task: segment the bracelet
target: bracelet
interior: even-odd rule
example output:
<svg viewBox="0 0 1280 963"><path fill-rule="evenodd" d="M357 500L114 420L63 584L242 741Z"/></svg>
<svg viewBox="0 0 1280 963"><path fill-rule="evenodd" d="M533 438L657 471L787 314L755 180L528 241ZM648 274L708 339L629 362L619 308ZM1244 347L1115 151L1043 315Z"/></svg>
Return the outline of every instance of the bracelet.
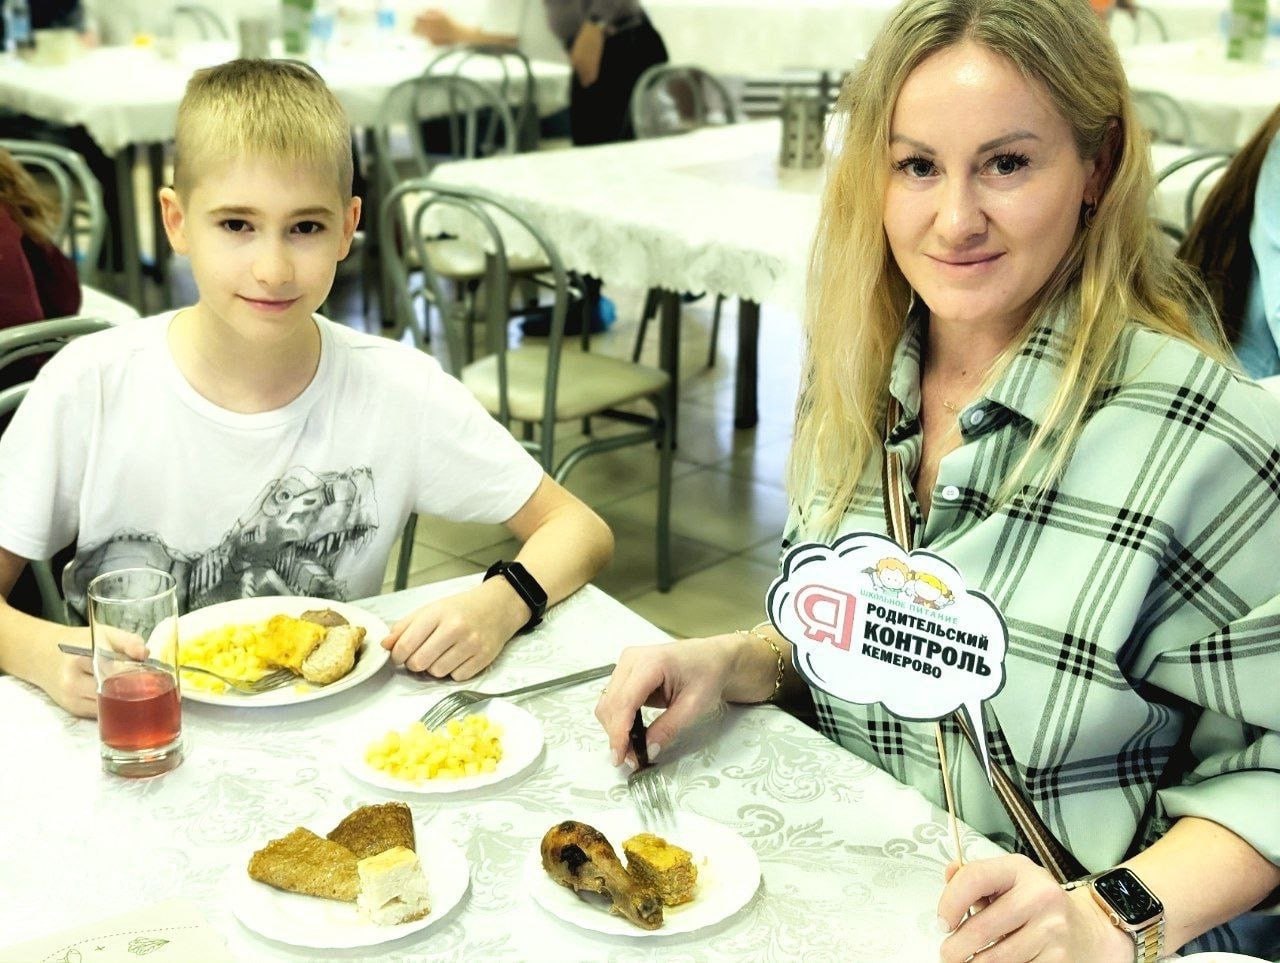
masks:
<svg viewBox="0 0 1280 963"><path fill-rule="evenodd" d="M781 649L774 640L760 631L762 626L771 625L769 621L764 621L749 629L739 629L736 633L746 637L759 639L767 644L772 651L777 661L775 682L771 694L763 701L767 703L776 700L785 677L785 666L783 654Z"/></svg>

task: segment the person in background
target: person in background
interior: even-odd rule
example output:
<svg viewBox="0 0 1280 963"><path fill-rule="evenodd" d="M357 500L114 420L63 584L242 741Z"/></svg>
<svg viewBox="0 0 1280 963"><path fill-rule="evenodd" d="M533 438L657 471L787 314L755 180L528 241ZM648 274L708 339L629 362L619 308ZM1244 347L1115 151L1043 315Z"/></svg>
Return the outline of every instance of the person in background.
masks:
<svg viewBox="0 0 1280 963"><path fill-rule="evenodd" d="M828 172L811 265L804 362L789 473L785 544L826 543L855 532L884 538L894 506L913 548L941 556L1000 610L1009 635L1003 687L981 706L991 758L1088 874L1066 889L1038 862L951 715L941 722L959 817L1009 852L947 868L938 907L942 963L1132 963L1195 950L1235 950L1274 960L1280 951L1280 918L1254 908L1273 904L1280 884L1280 706L1274 688L1280 673L1280 569L1273 563L1280 538L1280 400L1238 373L1197 278L1164 245L1147 212L1154 182L1147 135L1137 120L1120 58L1102 23L1084 3L1035 0L908 0L897 7L842 92L844 132ZM768 623L738 632L624 650L595 710L616 764L627 758L629 731L639 706L663 707L648 729L650 757L721 702L763 702L798 681L790 644ZM944 807L933 723L901 719L882 706L848 703L814 686L818 726L831 738Z"/></svg>
<svg viewBox="0 0 1280 963"><path fill-rule="evenodd" d="M50 232L57 214L30 174L6 151L0 148L0 328L51 318L74 315L81 305L81 290L75 265L53 242Z"/></svg>
<svg viewBox="0 0 1280 963"><path fill-rule="evenodd" d="M1276 109L1237 154L1205 200L1177 255L1199 271L1207 286L1240 363L1251 376L1259 378L1280 374L1280 107Z"/></svg>
<svg viewBox="0 0 1280 963"><path fill-rule="evenodd" d="M630 117L630 98L639 77L651 66L668 61L666 47L637 0L543 0L547 24L566 50L573 70L570 94L570 128L574 145L602 144L634 138ZM497 32L462 23L444 11L434 7L417 16L413 31L438 46L459 43L517 46L522 39L517 33Z"/></svg>
<svg viewBox="0 0 1280 963"><path fill-rule="evenodd" d="M159 192L165 228L175 251L189 257L199 296L197 304L76 339L46 363L0 442L0 596L6 596L29 559L45 559L72 543L76 555L62 575L69 608L82 613L88 582L100 573L143 565L173 574L183 611L243 597L293 594L343 601L379 593L392 547L411 513L503 524L521 544L514 562L496 562L483 582L416 609L379 641L397 665L443 678L467 679L486 668L516 634L590 579L612 556L612 535L603 521L550 477L468 391L426 353L330 322L314 313L330 292L338 263L349 251L361 204L352 193L350 126L337 100L311 68L289 60L237 60L194 73L178 110L174 186ZM62 655L56 645L88 634L23 614L0 600L0 670L32 682L77 716L96 713L90 660Z"/></svg>

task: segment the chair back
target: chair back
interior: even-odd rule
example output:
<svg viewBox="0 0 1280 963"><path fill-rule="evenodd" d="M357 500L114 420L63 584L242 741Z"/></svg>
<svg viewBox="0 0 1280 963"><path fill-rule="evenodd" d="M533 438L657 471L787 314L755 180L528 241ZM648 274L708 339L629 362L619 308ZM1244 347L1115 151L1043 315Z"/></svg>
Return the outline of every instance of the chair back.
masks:
<svg viewBox="0 0 1280 963"><path fill-rule="evenodd" d="M1161 183L1186 168L1195 167L1183 193L1184 219L1182 227L1184 231L1189 230L1197 214L1199 192L1203 187L1211 186L1210 177L1221 172L1230 164L1234 157L1234 152L1222 150L1195 150L1167 165L1157 173L1157 182Z"/></svg>
<svg viewBox="0 0 1280 963"><path fill-rule="evenodd" d="M404 157L406 143L416 178L428 176L436 162L445 159L465 159L513 153L516 140L515 122L507 104L495 90L468 78L450 74L427 74L398 83L388 92L382 103L373 133L379 184L383 198L400 179L396 167L396 156ZM441 117L447 122L449 141L447 154L432 156L423 138L422 122Z"/></svg>
<svg viewBox="0 0 1280 963"><path fill-rule="evenodd" d="M825 70L797 69L774 74L749 76L743 80L740 101L742 114L748 119L780 117L783 100L788 94L799 93L816 98L823 106L824 115L828 113L841 88L844 79L837 73Z"/></svg>
<svg viewBox="0 0 1280 963"><path fill-rule="evenodd" d="M1195 147L1195 137L1190 117L1184 105L1168 94L1160 91L1134 89L1132 93L1133 102L1139 119L1148 130L1152 140Z"/></svg>
<svg viewBox="0 0 1280 963"><path fill-rule="evenodd" d="M56 190L59 215L52 239L74 261L81 284L91 284L96 280L98 262L105 236L106 218L100 185L82 157L77 153L58 145L35 141L0 139L0 147L6 150L41 182L52 182Z"/></svg>
<svg viewBox="0 0 1280 963"><path fill-rule="evenodd" d="M485 343L490 353L496 355L498 390L498 420L509 429L511 421L507 362L509 313L507 309L511 273L507 253L507 239L522 234L531 239L548 266L547 273L554 298L548 335L542 430L542 438L554 437L557 386L569 292L568 276L556 247L531 221L504 203L482 191L442 184L424 178L407 180L397 185L385 200L381 220L383 249L389 265L400 312L412 317L415 295L424 301L424 319L430 306L436 308L444 329L451 370L458 375L467 320L464 306L447 298L444 280L432 269L426 246L429 232L424 222L429 217L485 249L488 267L485 282L489 294L485 302ZM395 213L411 209L407 227L423 277L422 289L411 291L408 268L393 244Z"/></svg>
<svg viewBox="0 0 1280 963"><path fill-rule="evenodd" d="M630 118L636 137L642 139L684 132L706 126L737 123L740 119L738 107L732 95L719 79L701 68L685 65L658 64L645 71L636 83L630 102Z"/></svg>
<svg viewBox="0 0 1280 963"><path fill-rule="evenodd" d="M482 65L489 64L496 68L500 76L496 89L497 96L512 108L512 116L516 126L515 150L520 152L536 150L539 144L539 110L533 69L527 56L517 48L488 44L454 46L442 52L428 64L424 74L465 77L468 64Z"/></svg>
<svg viewBox="0 0 1280 963"><path fill-rule="evenodd" d="M180 21L190 23L197 33L200 41L230 39L231 35L226 24L213 8L201 4L189 3L182 3L175 6L173 10L175 28Z"/></svg>
<svg viewBox="0 0 1280 963"><path fill-rule="evenodd" d="M108 322L88 317L73 317L28 323L0 330L0 371L21 358L55 353L74 337L111 327ZM71 624L70 617L65 601L58 588L50 560L32 560L30 566L39 592L44 618L64 624ZM0 430L7 425L10 416L16 411L28 392L30 381L7 386L0 391Z"/></svg>
<svg viewBox="0 0 1280 963"><path fill-rule="evenodd" d="M22 324L0 329L0 372L20 359L54 354L75 337L112 327L110 322L92 317L76 316L74 317L58 318Z"/></svg>

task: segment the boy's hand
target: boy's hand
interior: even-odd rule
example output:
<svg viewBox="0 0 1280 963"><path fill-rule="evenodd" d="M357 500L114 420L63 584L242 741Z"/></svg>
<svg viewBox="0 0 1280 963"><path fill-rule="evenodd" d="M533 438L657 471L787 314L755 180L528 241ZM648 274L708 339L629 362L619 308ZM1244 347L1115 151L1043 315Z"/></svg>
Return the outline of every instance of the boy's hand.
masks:
<svg viewBox="0 0 1280 963"><path fill-rule="evenodd" d="M97 718L96 686L90 657L65 655L54 650L50 666L50 674L43 683L37 681L57 704L73 715L86 718ZM63 640L86 646L91 644L90 631L86 628L67 630L67 637Z"/></svg>
<svg viewBox="0 0 1280 963"><path fill-rule="evenodd" d="M467 591L429 603L397 622L381 645L390 650L393 662L415 672L425 672L438 678L450 677L459 681L470 679L492 663L510 638L528 621L529 611L503 579L491 579Z"/></svg>

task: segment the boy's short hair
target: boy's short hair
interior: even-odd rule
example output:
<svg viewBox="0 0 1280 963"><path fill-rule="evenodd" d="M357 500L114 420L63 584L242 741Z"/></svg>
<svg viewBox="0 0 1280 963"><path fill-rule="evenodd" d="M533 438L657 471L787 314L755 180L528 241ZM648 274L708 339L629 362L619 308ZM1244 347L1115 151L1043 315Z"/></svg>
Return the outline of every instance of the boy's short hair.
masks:
<svg viewBox="0 0 1280 963"><path fill-rule="evenodd" d="M333 170L344 203L351 198L353 170L349 122L339 102L314 69L296 60L238 59L193 73L178 109L175 140L175 188L180 196L187 197L201 174L217 163L252 157Z"/></svg>

